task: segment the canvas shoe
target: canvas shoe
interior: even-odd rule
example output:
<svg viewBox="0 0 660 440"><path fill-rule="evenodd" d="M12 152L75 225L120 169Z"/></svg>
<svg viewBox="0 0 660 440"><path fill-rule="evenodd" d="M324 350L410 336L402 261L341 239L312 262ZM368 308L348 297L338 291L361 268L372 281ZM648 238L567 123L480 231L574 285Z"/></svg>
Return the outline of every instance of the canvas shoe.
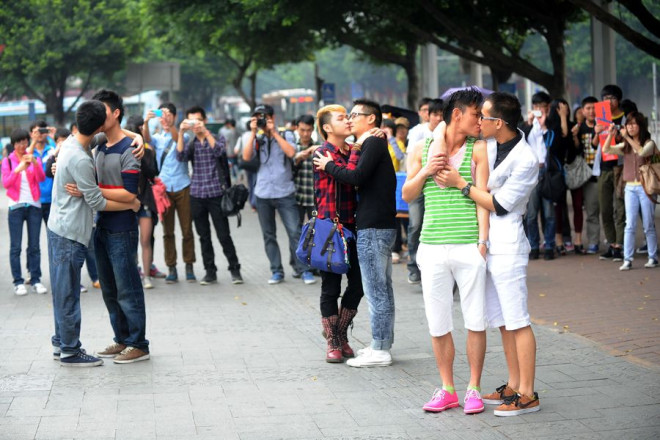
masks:
<svg viewBox="0 0 660 440"><path fill-rule="evenodd" d="M126 347L122 352L113 359L113 362L119 364L124 364L147 360L150 358L150 353L146 352L135 347Z"/></svg>
<svg viewBox="0 0 660 440"><path fill-rule="evenodd" d="M165 280L167 284L173 284L178 282L178 273L176 267L177 266L169 266L169 273L166 277Z"/></svg>
<svg viewBox="0 0 660 440"><path fill-rule="evenodd" d="M624 260L623 256L623 252L621 248L614 248L613 250L613 254L612 261L617 262L623 261Z"/></svg>
<svg viewBox="0 0 660 440"><path fill-rule="evenodd" d="M475 414L480 413L484 411L484 403L480 394L478 390L472 389L468 389L465 396L464 401L464 414Z"/></svg>
<svg viewBox="0 0 660 440"><path fill-rule="evenodd" d="M95 353L97 357L103 358L107 358L114 357L118 355L125 349L126 349L126 345L117 343L113 343L105 348L104 350Z"/></svg>
<svg viewBox="0 0 660 440"><path fill-rule="evenodd" d="M653 258L650 258L646 264L643 266L646 268L653 268L658 267L658 260Z"/></svg>
<svg viewBox="0 0 660 440"><path fill-rule="evenodd" d="M367 347L358 351L358 356L347 360L347 365L360 368L363 367L390 366L392 363L392 358L389 350L376 350L369 347Z"/></svg>
<svg viewBox="0 0 660 440"><path fill-rule="evenodd" d="M420 284L421 282L421 274L417 271L410 271L408 275L408 279L407 280L409 284Z"/></svg>
<svg viewBox="0 0 660 440"><path fill-rule="evenodd" d="M400 254L397 252L392 252L391 255L392 260L392 264L397 264L400 262L401 258Z"/></svg>
<svg viewBox="0 0 660 440"><path fill-rule="evenodd" d="M60 365L64 367L92 367L99 366L103 364L103 360L93 356L86 354L84 350L80 350L75 355L66 357L60 357Z"/></svg>
<svg viewBox="0 0 660 440"><path fill-rule="evenodd" d="M629 260L625 260L621 266L619 268L620 271L629 271L632 267L632 262Z"/></svg>
<svg viewBox="0 0 660 440"><path fill-rule="evenodd" d="M639 254L648 254L648 248L647 244L644 244L644 245L636 249L636 253Z"/></svg>
<svg viewBox="0 0 660 440"><path fill-rule="evenodd" d="M515 395L512 399L508 400L494 410L494 415L504 417L511 416L515 416L528 413L535 412L540 410L540 404L538 395L535 391L533 397L523 396L517 393Z"/></svg>
<svg viewBox="0 0 660 440"><path fill-rule="evenodd" d="M268 281L269 282L267 283L272 285L281 283L284 279L284 274L280 272L274 272L271 277Z"/></svg>
<svg viewBox="0 0 660 440"><path fill-rule="evenodd" d="M433 394L431 400L423 406L423 410L429 412L440 412L452 408L459 406L458 397L455 391L451 393L443 389L436 389Z"/></svg>
<svg viewBox="0 0 660 440"><path fill-rule="evenodd" d="M614 248L611 246L609 246L606 252L600 255L599 259L602 260L609 260L613 258L614 252Z"/></svg>
<svg viewBox="0 0 660 440"><path fill-rule="evenodd" d="M149 274L151 278L163 279L166 278L166 274L160 271L155 265L156 264L152 264L149 271Z"/></svg>
<svg viewBox="0 0 660 440"><path fill-rule="evenodd" d="M152 289L154 288L151 277L147 276L145 276L143 280L143 285L144 289Z"/></svg>
<svg viewBox="0 0 660 440"><path fill-rule="evenodd" d="M81 284L80 287L80 293L84 293L88 292L88 290L85 286Z"/></svg>
<svg viewBox="0 0 660 440"><path fill-rule="evenodd" d="M508 386L508 383L507 383L497 388L495 392L488 394L482 396L484 404L494 404L499 405L503 404L507 400L513 398L516 394L514 390Z"/></svg>
<svg viewBox="0 0 660 440"><path fill-rule="evenodd" d="M186 281L192 283L196 282L197 281L196 277L194 273L193 266L191 263L187 263L186 266Z"/></svg>
<svg viewBox="0 0 660 440"><path fill-rule="evenodd" d="M48 290L42 283L38 282L32 286L33 293L34 292L38 294L45 294L49 291Z"/></svg>
<svg viewBox="0 0 660 440"><path fill-rule="evenodd" d="M596 244L592 244L588 246L587 250L587 254L594 254L598 253L599 250L599 246Z"/></svg>
<svg viewBox="0 0 660 440"><path fill-rule="evenodd" d="M27 288L26 288L24 284L19 284L14 286L15 294L15 295L20 296L24 296L28 294Z"/></svg>
<svg viewBox="0 0 660 440"><path fill-rule="evenodd" d="M302 274L302 279L305 285L306 284L314 284L317 282L313 274L309 271L304 271Z"/></svg>
<svg viewBox="0 0 660 440"><path fill-rule="evenodd" d="M206 274L200 282L200 285L204 286L207 285L213 284L217 284L217 278L216 274L208 272Z"/></svg>

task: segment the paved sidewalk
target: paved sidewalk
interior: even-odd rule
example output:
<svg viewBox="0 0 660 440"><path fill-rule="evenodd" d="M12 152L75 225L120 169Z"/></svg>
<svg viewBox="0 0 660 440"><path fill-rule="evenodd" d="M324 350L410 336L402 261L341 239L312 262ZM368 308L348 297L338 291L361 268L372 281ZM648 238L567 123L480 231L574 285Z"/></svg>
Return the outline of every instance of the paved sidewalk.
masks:
<svg viewBox="0 0 660 440"><path fill-rule="evenodd" d="M51 295L16 297L12 291L7 244L0 255L0 265L6 275L0 289L0 439L362 439L621 439L654 439L660 437L660 369L657 364L639 365L610 352L594 342L572 333L574 322L555 318L543 301L555 298L544 286L551 271L539 263L532 268L533 315L542 316L542 325L535 325L538 344L537 388L542 402L541 412L520 417L496 418L490 406L485 413L466 417L459 407L439 414L425 414L421 409L439 383L426 326L420 287L407 285L404 265L394 266L396 305L396 339L393 351L395 363L389 368L353 369L343 364L325 364L318 307L320 284L308 286L292 278L288 267L286 282L273 287L265 284L269 274L256 215L246 210L242 229L235 229L236 219L230 219L246 285L231 286L228 271L219 272L219 285L207 286L185 283L170 285L156 279L156 288L146 292L148 331L153 356L150 361L120 366L107 361L103 367L87 369L61 368L51 357L52 310ZM82 340L86 350L95 351L111 342L111 328L98 289L82 295ZM498 333L490 330L482 388L488 392L506 380L506 368ZM465 353L465 330L456 330L456 387L462 399L469 376ZM351 338L355 349L370 342L366 301L362 303ZM601 291L608 292L609 278L599 275L601 266L584 262L587 275L603 282ZM567 297L560 309L577 322L586 306L575 306ZM656 286L650 293L657 320L658 270L645 273ZM158 237L156 248L157 262L162 269L162 240ZM0 221L0 237L7 243L7 221ZM218 267L227 265L215 240ZM577 256L553 262L570 268ZM45 240L43 236L42 271L47 272ZM278 227L281 248L285 251L283 227ZM6 202L0 202L0 218L6 218ZM456 325L462 327L459 307L455 309ZM203 275L200 261L195 266L198 277ZM600 296L589 293L594 302Z"/></svg>

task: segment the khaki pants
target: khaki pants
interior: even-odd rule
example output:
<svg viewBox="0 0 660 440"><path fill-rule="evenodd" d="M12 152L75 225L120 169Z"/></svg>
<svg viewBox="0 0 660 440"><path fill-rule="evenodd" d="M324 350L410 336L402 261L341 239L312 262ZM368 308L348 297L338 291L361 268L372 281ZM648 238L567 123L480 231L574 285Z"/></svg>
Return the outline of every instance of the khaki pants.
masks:
<svg viewBox="0 0 660 440"><path fill-rule="evenodd" d="M178 217L181 230L183 236L182 241L182 245L183 261L188 264L193 264L196 260L195 256L194 239L192 224L190 197L190 187L187 187L180 191L167 193L171 203L170 207L164 215L163 220L165 260L167 267L176 266L177 260L177 254L174 231L175 229L175 210Z"/></svg>
<svg viewBox="0 0 660 440"><path fill-rule="evenodd" d="M623 199L619 198L616 193L615 180L615 171L606 170L601 172L598 181L599 197L602 221L605 237L609 244L623 244L624 225L625 211Z"/></svg>

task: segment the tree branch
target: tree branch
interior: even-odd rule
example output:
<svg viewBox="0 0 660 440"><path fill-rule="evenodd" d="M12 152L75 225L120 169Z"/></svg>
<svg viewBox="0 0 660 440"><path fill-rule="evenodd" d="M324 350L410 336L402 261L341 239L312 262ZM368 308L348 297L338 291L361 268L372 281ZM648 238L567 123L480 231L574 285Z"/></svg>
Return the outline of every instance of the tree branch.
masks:
<svg viewBox="0 0 660 440"><path fill-rule="evenodd" d="M80 92L74 101L69 107L69 108L65 110L65 115L72 111L72 110L75 106L79 100L88 89L90 84L93 73L91 69L88 74L87 78Z"/></svg>
<svg viewBox="0 0 660 440"><path fill-rule="evenodd" d="M611 28L632 44L641 50L654 57L660 59L660 44L648 38L630 27L622 21L595 3L590 0L569 0L569 1L585 10L597 19Z"/></svg>
<svg viewBox="0 0 660 440"><path fill-rule="evenodd" d="M654 16L644 5L641 0L619 0L619 3L623 4L639 21L647 30L660 39L660 20L654 17Z"/></svg>

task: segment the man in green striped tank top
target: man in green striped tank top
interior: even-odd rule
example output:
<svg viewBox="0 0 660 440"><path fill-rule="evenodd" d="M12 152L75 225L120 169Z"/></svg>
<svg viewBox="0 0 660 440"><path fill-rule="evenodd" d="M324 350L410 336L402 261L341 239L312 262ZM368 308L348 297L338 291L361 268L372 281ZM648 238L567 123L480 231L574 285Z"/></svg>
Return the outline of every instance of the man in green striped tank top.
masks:
<svg viewBox="0 0 660 440"><path fill-rule="evenodd" d="M468 331L467 352L470 367L470 380L464 401L464 413L469 414L483 412L484 406L480 394L480 383L486 347L486 310L485 306L486 254L488 243L488 211L478 206L457 188L443 187L436 182L436 176L448 164L459 170L460 175L476 187L486 189L488 177L488 160L484 141L474 141L479 136L482 96L477 89L468 89L453 93L444 110L444 122L439 125L434 134L436 142L429 139L422 149L417 150L409 163L408 177L402 191L404 200L411 201L423 191L425 203L425 211L417 259L420 270L426 314L434 352L443 387L436 390L423 410L437 412L460 406L454 386L453 367L455 352L452 334L453 289L454 283L458 284L465 327ZM438 149L443 140L447 146L445 152Z"/></svg>

